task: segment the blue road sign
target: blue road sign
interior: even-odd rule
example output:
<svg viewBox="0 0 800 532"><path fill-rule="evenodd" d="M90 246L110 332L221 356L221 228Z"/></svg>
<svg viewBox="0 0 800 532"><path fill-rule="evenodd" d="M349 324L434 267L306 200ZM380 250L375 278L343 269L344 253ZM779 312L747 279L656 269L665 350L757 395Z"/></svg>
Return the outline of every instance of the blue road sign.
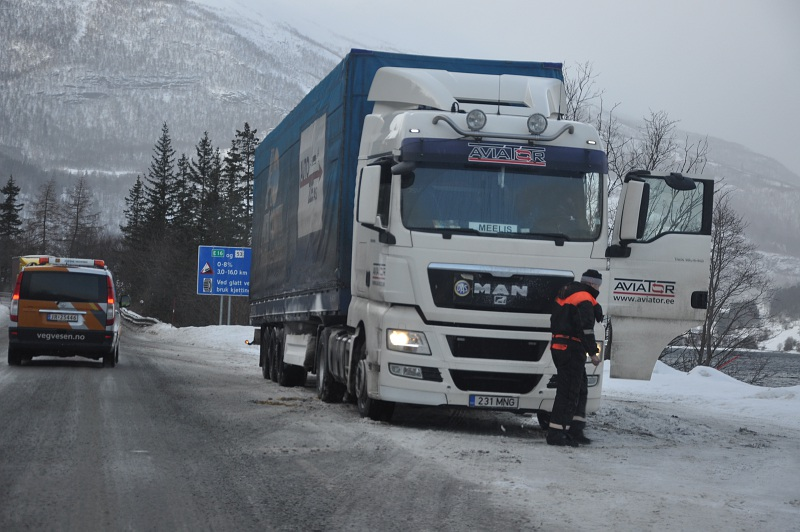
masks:
<svg viewBox="0 0 800 532"><path fill-rule="evenodd" d="M249 296L249 277L251 262L251 247L198 246L197 284L197 294L201 295L238 296Z"/></svg>

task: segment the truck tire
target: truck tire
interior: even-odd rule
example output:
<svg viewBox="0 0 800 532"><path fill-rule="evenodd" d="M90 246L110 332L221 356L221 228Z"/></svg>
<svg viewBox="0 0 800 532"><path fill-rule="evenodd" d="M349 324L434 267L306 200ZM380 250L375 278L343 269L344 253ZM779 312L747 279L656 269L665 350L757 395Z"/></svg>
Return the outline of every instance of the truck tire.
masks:
<svg viewBox="0 0 800 532"><path fill-rule="evenodd" d="M540 411L542 410L536 412L538 423L539 421L540 427L544 430L548 430L549 428L551 413L546 411Z"/></svg>
<svg viewBox="0 0 800 532"><path fill-rule="evenodd" d="M394 411L395 403L378 400L370 398L367 391L368 388L367 383L368 376L367 363L365 358L361 358L358 363L356 374L356 391L358 411L361 417L367 417L373 420L388 422L391 420Z"/></svg>
<svg viewBox="0 0 800 532"><path fill-rule="evenodd" d="M277 370L277 354L279 349L277 335L277 330L271 327L269 334L269 345L267 353L267 362L269 373L269 378L274 382L278 383Z"/></svg>
<svg viewBox="0 0 800 532"><path fill-rule="evenodd" d="M304 387L306 383L307 379L308 371L302 366L288 365L289 377L289 386Z"/></svg>
<svg viewBox="0 0 800 532"><path fill-rule="evenodd" d="M276 343L275 355L276 381L280 386L289 387L293 386L292 371L290 366L284 363L284 349L285 343L282 335L279 331L275 333L277 338Z"/></svg>
<svg viewBox="0 0 800 532"><path fill-rule="evenodd" d="M260 344L259 344L261 372L264 379L270 379L270 369L268 353L269 347L269 329L265 328L261 333Z"/></svg>
<svg viewBox="0 0 800 532"><path fill-rule="evenodd" d="M321 334L320 340L317 345L316 354L317 396L321 401L328 403L336 403L342 401L345 390L345 386L341 383L336 382L328 369L327 352L328 340L330 336L330 329L325 329Z"/></svg>
<svg viewBox="0 0 800 532"><path fill-rule="evenodd" d="M16 349L9 345L8 350L8 366L17 366L21 365L21 357L18 353Z"/></svg>

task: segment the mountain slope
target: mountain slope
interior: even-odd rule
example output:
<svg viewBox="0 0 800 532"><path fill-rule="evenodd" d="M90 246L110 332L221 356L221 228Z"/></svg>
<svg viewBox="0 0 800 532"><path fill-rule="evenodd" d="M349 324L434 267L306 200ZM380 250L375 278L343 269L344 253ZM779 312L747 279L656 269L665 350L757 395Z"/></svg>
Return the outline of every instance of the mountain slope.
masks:
<svg viewBox="0 0 800 532"><path fill-rule="evenodd" d="M167 121L178 152L189 152L206 130L216 144L225 147L246 121L258 129L276 123L339 59L301 39L276 41L266 50L245 39L217 16L191 2L101 0L91 1L65 0L5 0L0 19L0 47L11 52L0 56L0 121L11 126L0 128L0 144L46 167L87 168L137 172L146 167L153 144L163 123Z"/></svg>
<svg viewBox="0 0 800 532"><path fill-rule="evenodd" d="M75 172L89 172L90 185L103 203L105 223L114 228L120 221L125 198L136 174L146 172L163 123L168 124L176 153L193 157L196 143L207 130L213 144L224 150L246 120L263 137L352 46L388 50L389 45L358 41L317 25L303 13L303 5L255 0L136 0L3 0L0 14L0 131L0 180L13 173L22 186L25 198L30 198L37 185L53 174L65 190ZM800 178L775 161L724 140L709 138L709 162L704 173L737 190L733 195L736 208L749 222L748 233L763 251L800 257L800 211ZM690 142L700 138L690 133Z"/></svg>

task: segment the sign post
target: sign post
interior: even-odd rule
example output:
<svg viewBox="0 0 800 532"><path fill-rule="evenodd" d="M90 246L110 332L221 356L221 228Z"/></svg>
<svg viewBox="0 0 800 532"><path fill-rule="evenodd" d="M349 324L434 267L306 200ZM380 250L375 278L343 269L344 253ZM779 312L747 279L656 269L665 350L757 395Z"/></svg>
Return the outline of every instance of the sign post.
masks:
<svg viewBox="0 0 800 532"><path fill-rule="evenodd" d="M228 324L230 324L230 297L249 297L249 279L251 260L251 247L198 246L197 278L197 295L208 295L229 296L228 305ZM223 301L221 296L220 303L220 325L222 325Z"/></svg>

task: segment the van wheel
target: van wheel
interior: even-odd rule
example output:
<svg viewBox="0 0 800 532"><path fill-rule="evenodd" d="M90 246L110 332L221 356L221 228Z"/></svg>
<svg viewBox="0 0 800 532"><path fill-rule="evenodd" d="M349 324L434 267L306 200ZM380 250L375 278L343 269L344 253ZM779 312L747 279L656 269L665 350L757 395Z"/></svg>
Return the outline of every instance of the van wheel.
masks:
<svg viewBox="0 0 800 532"><path fill-rule="evenodd" d="M103 366L106 367L111 368L115 367L116 363L117 349L115 349L110 352L105 353L103 357Z"/></svg>
<svg viewBox="0 0 800 532"><path fill-rule="evenodd" d="M17 366L21 365L21 357L18 353L16 349L9 345L8 350L8 366Z"/></svg>
<svg viewBox="0 0 800 532"><path fill-rule="evenodd" d="M363 346L358 349L363 352L357 366L356 375L356 391L358 411L361 417L368 417L373 420L386 422L390 421L394 411L395 403L373 399L368 396L368 386L367 382L368 376L367 363L365 359L367 349Z"/></svg>

